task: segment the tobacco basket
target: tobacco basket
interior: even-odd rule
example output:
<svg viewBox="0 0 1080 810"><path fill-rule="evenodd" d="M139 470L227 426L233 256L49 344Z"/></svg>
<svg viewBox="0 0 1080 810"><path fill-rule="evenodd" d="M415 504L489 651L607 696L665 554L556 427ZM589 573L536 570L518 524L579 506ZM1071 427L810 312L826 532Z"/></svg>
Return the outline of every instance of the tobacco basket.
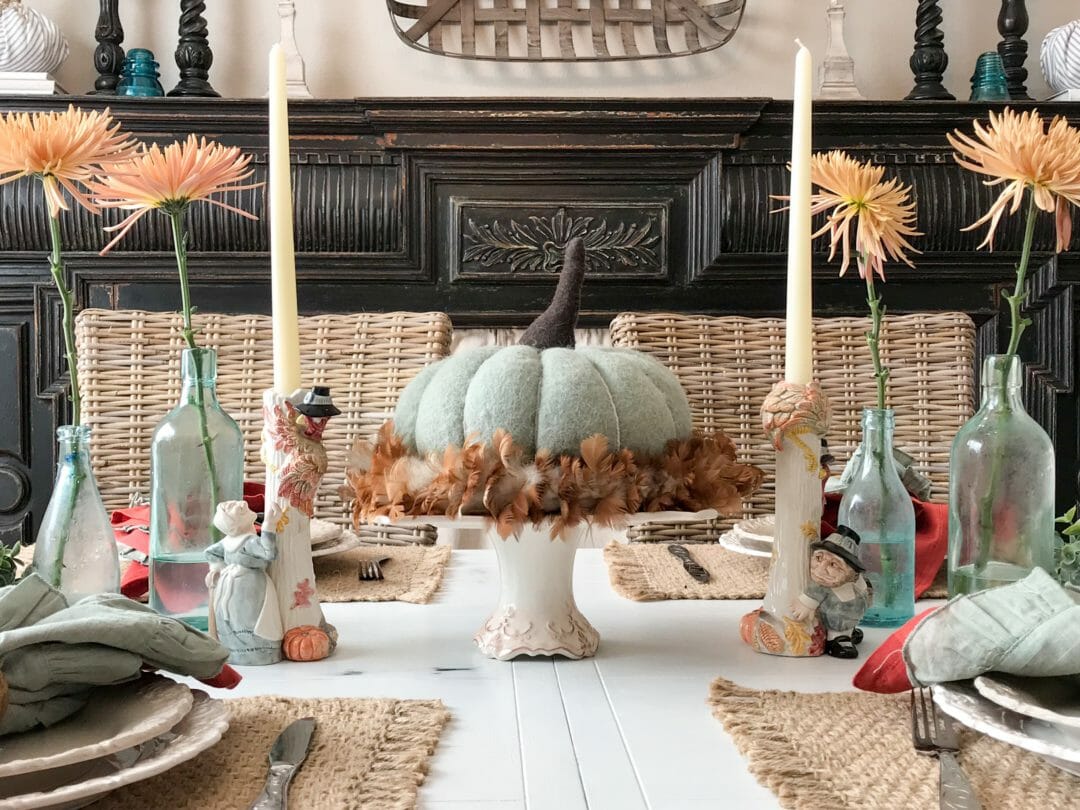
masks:
<svg viewBox="0 0 1080 810"><path fill-rule="evenodd" d="M396 0L386 0L396 32L407 45L426 52L460 58L497 61L606 61L677 57L713 50L725 44L737 32L746 0L589 0L583 6L580 0Z"/></svg>

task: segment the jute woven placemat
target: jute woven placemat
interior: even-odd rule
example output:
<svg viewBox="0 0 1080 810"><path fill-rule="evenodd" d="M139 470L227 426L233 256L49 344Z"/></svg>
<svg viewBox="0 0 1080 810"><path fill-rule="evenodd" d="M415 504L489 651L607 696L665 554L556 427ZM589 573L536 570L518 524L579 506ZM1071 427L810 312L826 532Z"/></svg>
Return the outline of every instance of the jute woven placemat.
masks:
<svg viewBox="0 0 1080 810"><path fill-rule="evenodd" d="M398 601L422 604L429 603L439 588L451 554L451 547L446 545L429 546L365 546L339 554L314 559L314 566L319 597L323 602ZM358 579L360 562L365 559L388 560L381 566L384 576L384 580L362 581Z"/></svg>
<svg viewBox="0 0 1080 810"><path fill-rule="evenodd" d="M712 684L709 704L748 761L751 774L778 797L782 807L811 810L938 810L938 765L934 759L916 754L912 746L909 695L881 695L858 692L812 694L748 689L719 678ZM977 733L961 731L959 760L986 810L1005 807L1010 810L1077 807L1078 778L1053 767L1035 755Z"/></svg>
<svg viewBox="0 0 1080 810"><path fill-rule="evenodd" d="M735 553L717 544L696 544L687 546L691 556L711 574L711 581L702 585L687 574L680 561L668 552L666 543L622 543L613 541L604 548L604 556L612 586L619 595L635 601L652 601L678 599L760 599L764 597L768 577L769 559ZM947 596L944 580L939 578L925 594L924 598L943 598Z"/></svg>
<svg viewBox="0 0 1080 810"><path fill-rule="evenodd" d="M149 810L166 807L170 810L245 810L260 793L267 774L267 755L278 734L292 721L309 715L316 718L316 728L307 759L292 782L288 798L289 807L325 810L407 810L416 807L418 786L423 782L430 759L449 714L440 701L376 699L303 699L279 697L259 697L229 700L231 723L222 741L194 759L149 780L120 789L93 806L102 810Z"/></svg>

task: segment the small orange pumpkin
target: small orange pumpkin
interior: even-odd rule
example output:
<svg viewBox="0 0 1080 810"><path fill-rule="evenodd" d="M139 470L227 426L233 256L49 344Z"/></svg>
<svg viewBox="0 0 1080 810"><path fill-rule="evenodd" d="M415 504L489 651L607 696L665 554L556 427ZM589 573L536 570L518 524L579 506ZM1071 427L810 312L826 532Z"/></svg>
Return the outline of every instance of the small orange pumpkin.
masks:
<svg viewBox="0 0 1080 810"><path fill-rule="evenodd" d="M303 625L287 631L282 642L282 651L286 658L293 661L316 661L328 657L331 651L331 640L328 634L319 627L311 625Z"/></svg>

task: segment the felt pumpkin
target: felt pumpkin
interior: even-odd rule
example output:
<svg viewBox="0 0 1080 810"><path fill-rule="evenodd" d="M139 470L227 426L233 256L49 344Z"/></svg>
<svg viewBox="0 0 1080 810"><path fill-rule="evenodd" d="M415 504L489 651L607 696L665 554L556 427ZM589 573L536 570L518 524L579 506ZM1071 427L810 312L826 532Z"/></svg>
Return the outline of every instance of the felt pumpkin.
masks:
<svg viewBox="0 0 1080 810"><path fill-rule="evenodd" d="M331 645L329 635L319 627L311 625L304 625L291 629L285 633L282 643L282 651L286 658L293 661L312 661L321 660L329 656L331 649Z"/></svg>
<svg viewBox="0 0 1080 810"><path fill-rule="evenodd" d="M506 347L486 346L456 354L425 368L402 393L394 418L395 429L409 450L422 455L465 444L468 437L489 444L499 430L505 431L527 456L545 450L554 455L578 453L583 440L602 434L610 446L646 455L659 454L671 439L686 439L692 431L691 413L686 395L674 374L654 358L627 348L575 347L574 332L585 270L584 243L577 238L568 245L562 274L551 305L528 329L517 346Z"/></svg>

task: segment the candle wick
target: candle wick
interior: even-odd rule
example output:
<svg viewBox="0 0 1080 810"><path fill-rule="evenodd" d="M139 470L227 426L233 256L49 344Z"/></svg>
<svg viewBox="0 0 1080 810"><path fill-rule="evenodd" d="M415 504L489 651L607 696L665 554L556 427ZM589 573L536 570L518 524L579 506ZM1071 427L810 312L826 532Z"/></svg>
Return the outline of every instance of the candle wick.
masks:
<svg viewBox="0 0 1080 810"><path fill-rule="evenodd" d="M799 38L795 38L794 41L800 49L805 48L805 47Z"/></svg>

